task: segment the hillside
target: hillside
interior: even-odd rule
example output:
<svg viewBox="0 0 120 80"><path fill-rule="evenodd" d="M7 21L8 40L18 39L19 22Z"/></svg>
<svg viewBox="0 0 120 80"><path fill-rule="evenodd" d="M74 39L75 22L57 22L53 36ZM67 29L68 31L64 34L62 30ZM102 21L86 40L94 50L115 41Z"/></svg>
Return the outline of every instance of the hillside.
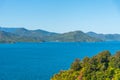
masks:
<svg viewBox="0 0 120 80"><path fill-rule="evenodd" d="M90 32L86 33L86 34L92 37L100 39L106 41L120 41L120 34L98 34L94 32Z"/></svg>
<svg viewBox="0 0 120 80"><path fill-rule="evenodd" d="M8 43L21 42L41 42L43 40L40 39L28 37L25 37L14 34L8 32L0 31L0 43Z"/></svg>
<svg viewBox="0 0 120 80"><path fill-rule="evenodd" d="M38 29L36 30L30 30L23 28L5 28L1 27L0 30L3 31L15 34L22 36L32 37L43 38L47 37L48 36L56 35L58 33L50 32Z"/></svg>
<svg viewBox="0 0 120 80"><path fill-rule="evenodd" d="M26 41L31 42L42 42L40 41L44 42L42 41L47 42L93 42L102 41L102 40L95 38L92 37L87 35L87 34L81 31L76 31L59 34L61 33L58 33L50 32L38 29L39 30L30 30L23 28L0 28L0 31L3 31L10 34L13 38L11 38L10 37L3 39L6 40L10 38L13 42L14 41L17 42L19 41L28 42Z"/></svg>
<svg viewBox="0 0 120 80"><path fill-rule="evenodd" d="M91 42L102 41L100 39L94 38L89 36L83 32L81 31L72 31L74 32L70 32L57 35L53 36L49 38L51 42L52 41L65 42Z"/></svg>
<svg viewBox="0 0 120 80"><path fill-rule="evenodd" d="M5 42L14 42L14 39L12 38L15 38L15 35L13 34L2 31L0 31L0 42L4 43Z"/></svg>
<svg viewBox="0 0 120 80"><path fill-rule="evenodd" d="M72 63L70 69L68 70L61 71L57 74L56 74L50 79L53 80L120 80L120 52L119 50L116 54L112 55L111 54L109 51L104 51L99 53L97 53L99 54L92 57L93 58L85 57L85 58L81 60L77 59Z"/></svg>

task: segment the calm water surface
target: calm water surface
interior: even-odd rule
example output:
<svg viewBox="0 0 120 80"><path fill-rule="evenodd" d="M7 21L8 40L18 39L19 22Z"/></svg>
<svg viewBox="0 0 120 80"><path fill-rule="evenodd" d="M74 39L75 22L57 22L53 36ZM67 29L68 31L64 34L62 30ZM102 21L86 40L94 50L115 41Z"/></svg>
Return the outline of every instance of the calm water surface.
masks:
<svg viewBox="0 0 120 80"><path fill-rule="evenodd" d="M98 42L96 43L25 43L7 44L0 44L0 80L50 80L50 77L54 74L61 70L63 70L68 69L75 58L79 58L81 59L85 57L86 56L90 57L96 54L101 51L106 50L110 50L113 55L116 51L120 50L120 42Z"/></svg>

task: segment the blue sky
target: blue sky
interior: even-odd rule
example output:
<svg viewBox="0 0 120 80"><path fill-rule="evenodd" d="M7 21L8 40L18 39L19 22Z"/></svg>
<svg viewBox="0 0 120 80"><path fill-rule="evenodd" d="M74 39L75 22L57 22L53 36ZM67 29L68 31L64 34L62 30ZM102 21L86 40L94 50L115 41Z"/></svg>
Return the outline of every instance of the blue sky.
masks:
<svg viewBox="0 0 120 80"><path fill-rule="evenodd" d="M90 31L92 31L100 33L120 33L120 0L0 0L0 26L5 27L24 27L28 29L41 29L49 31L58 32L65 32L77 30L81 30L85 32Z"/></svg>

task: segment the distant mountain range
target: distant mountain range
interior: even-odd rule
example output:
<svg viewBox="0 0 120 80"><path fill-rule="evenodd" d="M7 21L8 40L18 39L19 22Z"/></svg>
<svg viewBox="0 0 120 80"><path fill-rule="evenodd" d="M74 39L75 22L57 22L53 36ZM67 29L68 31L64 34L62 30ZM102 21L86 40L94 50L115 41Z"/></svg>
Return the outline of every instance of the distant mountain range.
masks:
<svg viewBox="0 0 120 80"><path fill-rule="evenodd" d="M104 41L120 41L120 34L100 34L93 32L90 32L86 33L86 34L92 37L100 39Z"/></svg>
<svg viewBox="0 0 120 80"><path fill-rule="evenodd" d="M30 30L23 28L8 28L0 27L0 42L93 42L102 41L101 39L90 36L87 34L81 31L75 31L64 33L60 34L62 33L58 33L50 32L38 29L39 30Z"/></svg>
<svg viewBox="0 0 120 80"><path fill-rule="evenodd" d="M5 43L8 42L8 43L12 42L10 43L15 42L91 42L106 41L120 41L120 34L100 34L93 32L83 33L85 32L79 31L73 31L65 33L58 33L50 32L38 29L39 30L30 30L23 28L8 28L0 27L0 41L1 43Z"/></svg>

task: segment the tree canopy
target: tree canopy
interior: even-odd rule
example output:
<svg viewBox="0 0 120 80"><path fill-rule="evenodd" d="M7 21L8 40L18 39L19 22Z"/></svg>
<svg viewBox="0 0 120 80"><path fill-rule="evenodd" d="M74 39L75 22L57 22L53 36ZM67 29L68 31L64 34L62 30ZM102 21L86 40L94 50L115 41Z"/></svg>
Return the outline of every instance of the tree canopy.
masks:
<svg viewBox="0 0 120 80"><path fill-rule="evenodd" d="M94 56L90 58L89 57L85 57L84 59L80 61L80 59L76 59L71 65L70 69L69 70L61 71L57 74L56 74L50 79L53 80L120 80L120 51L116 52L117 53L113 55L112 56L110 52L106 50L106 51L101 52Z"/></svg>

